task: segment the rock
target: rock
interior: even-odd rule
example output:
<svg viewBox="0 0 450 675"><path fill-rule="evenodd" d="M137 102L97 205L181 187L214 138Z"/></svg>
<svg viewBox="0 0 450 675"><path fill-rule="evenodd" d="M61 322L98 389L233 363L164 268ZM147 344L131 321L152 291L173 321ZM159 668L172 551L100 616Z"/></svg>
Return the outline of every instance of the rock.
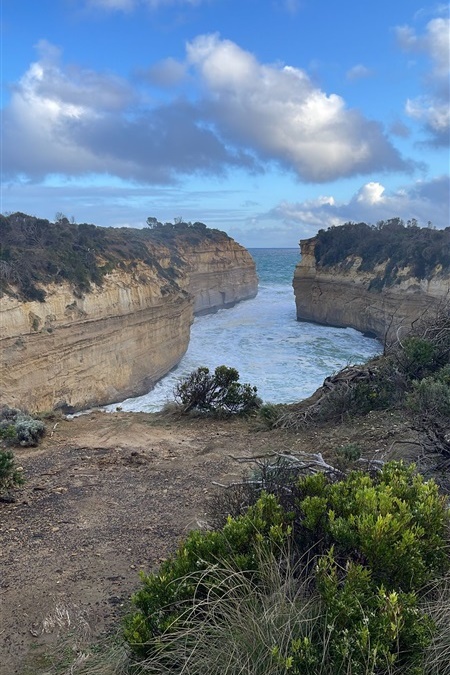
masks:
<svg viewBox="0 0 450 675"><path fill-rule="evenodd" d="M253 259L246 250L226 235L218 233L214 239L206 237L191 244L187 238L178 244L179 269L164 273L165 265L171 265L167 249L163 244L152 244L151 257L156 261L153 266L140 261L130 261L131 265L115 268L105 275L101 286L92 285L90 292L80 295L67 282L45 286L45 302L23 301L5 293L0 300L0 370L2 374L0 402L34 411L56 409L75 411L114 402L146 393L157 381L177 364L187 350L194 313L215 311L256 295L258 282ZM40 329L51 316L52 332Z"/></svg>
<svg viewBox="0 0 450 675"><path fill-rule="evenodd" d="M429 312L434 313L450 298L450 273L439 270L432 278L419 280L411 275L405 267L399 272L398 283L384 287L380 290L369 289L370 282L375 278L378 270L361 272L358 268L362 259L346 260L344 264L327 267L316 266L315 251L316 238L300 241L302 258L295 271L293 282L298 320L311 321L331 326L350 327L384 341L391 342L404 335L411 327L412 323Z"/></svg>

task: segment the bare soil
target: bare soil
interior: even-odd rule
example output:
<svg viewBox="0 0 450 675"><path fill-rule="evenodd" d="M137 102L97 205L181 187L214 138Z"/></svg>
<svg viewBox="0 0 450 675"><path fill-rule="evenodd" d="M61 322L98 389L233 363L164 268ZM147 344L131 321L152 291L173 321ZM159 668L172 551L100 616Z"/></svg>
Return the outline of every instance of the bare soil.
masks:
<svg viewBox="0 0 450 675"><path fill-rule="evenodd" d="M203 525L207 516L207 497L216 489L212 481L231 482L241 478L243 467L231 457L249 457L274 452L299 451L328 453L336 447L357 442L368 455L391 456L401 449L401 454L412 459L417 452L417 440L405 422L394 413L372 414L351 424L300 433L261 429L256 421L166 417L148 414L95 412L75 418L49 422L46 436L38 448L16 448L16 462L23 467L26 484L12 492L14 503L0 503L0 675L35 675L48 672L52 654L57 652L62 641L83 631L92 644L120 628L120 619L128 610L130 594L139 587L139 570L151 571L174 550L189 530Z"/></svg>

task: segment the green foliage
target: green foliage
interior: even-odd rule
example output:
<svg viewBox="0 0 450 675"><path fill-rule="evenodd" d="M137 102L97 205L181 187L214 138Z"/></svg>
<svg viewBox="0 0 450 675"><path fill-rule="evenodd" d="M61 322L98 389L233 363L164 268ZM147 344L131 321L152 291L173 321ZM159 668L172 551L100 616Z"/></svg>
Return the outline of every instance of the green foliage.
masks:
<svg viewBox="0 0 450 675"><path fill-rule="evenodd" d="M154 218L147 219L148 227L141 230L129 228L105 228L86 223L77 224L68 220L63 214L56 214L55 223L18 212L0 218L0 290L27 300L45 301L46 293L43 287L50 283L68 282L78 294L89 292L93 284L101 285L106 274L117 268L134 269L138 261L155 270L170 289L180 274L180 266L187 264L179 257L179 250L185 245L192 247L204 241L215 243L230 240L224 232L208 228L202 223L187 224L181 223L163 225ZM163 244L168 264L163 267L159 262L160 256L155 255L155 245Z"/></svg>
<svg viewBox="0 0 450 675"><path fill-rule="evenodd" d="M450 364L433 375L414 382L412 390L407 397L407 404L413 412L431 420L435 422L448 420L450 416Z"/></svg>
<svg viewBox="0 0 450 675"><path fill-rule="evenodd" d="M449 562L444 540L448 519L445 499L439 495L438 488L433 481L425 482L412 466L406 467L399 463L386 464L380 474L373 477L361 472L352 472L346 480L334 483L324 482L322 476L315 476L304 479L305 497L301 496L298 504L301 528L312 531L313 543L319 545L317 534L325 538L325 546L334 546L338 560L362 561L370 569L375 581L389 589L400 589L407 591L419 588L430 579L443 571Z"/></svg>
<svg viewBox="0 0 450 675"><path fill-rule="evenodd" d="M187 602L194 597L198 600L204 598L208 587L208 579L215 566L227 564L238 570L253 570L257 569L258 553L261 547L271 549L279 546L286 540L289 530L285 523L285 515L273 495L262 495L256 504L248 509L246 514L235 519L229 518L222 530L205 532L193 531L181 545L176 555L163 563L158 573L141 576L142 588L131 598L138 611L127 619L125 637L133 649L142 656L147 654L147 641L177 626L183 621Z"/></svg>
<svg viewBox="0 0 450 675"><path fill-rule="evenodd" d="M15 408L10 408L7 406L0 406L0 438L9 443L24 446L36 446L45 433L45 424L40 420L34 418L20 410Z"/></svg>
<svg viewBox="0 0 450 675"><path fill-rule="evenodd" d="M260 406L261 402L257 395L257 388L239 382L239 372L235 369L223 365L217 367L212 375L207 367L200 367L189 375L177 383L174 392L175 401L183 406L184 413L194 410L204 413L227 414L243 414L251 412Z"/></svg>
<svg viewBox="0 0 450 675"><path fill-rule="evenodd" d="M13 487L23 484L24 480L21 472L16 467L13 452L0 450L0 494Z"/></svg>
<svg viewBox="0 0 450 675"><path fill-rule="evenodd" d="M390 462L375 476L355 471L342 480L333 481L320 472L285 485L294 495L287 508L281 506L275 496L264 492L245 514L228 520L221 530L191 533L176 555L162 565L158 573L142 576L142 587L132 599L137 611L126 620L125 636L137 659L146 658L145 667L155 673L219 673L208 657L225 648L236 665L225 672L239 673L238 663L246 663L246 672L303 675L351 673L355 675L386 674L396 667L402 672L422 674L422 658L435 626L417 602L424 584L448 569L449 560L445 536L449 518L447 504L432 481L427 482L410 467ZM268 556L274 558L280 571L286 570L282 585L267 593L265 565ZM232 591L224 579L224 568L235 582ZM356 448L349 447L342 453L351 459L356 458ZM241 624L235 608L242 608Z"/></svg>
<svg viewBox="0 0 450 675"><path fill-rule="evenodd" d="M427 647L433 624L427 616L418 612L416 594L395 590L389 591L373 582L370 568L349 561L343 577L332 550L319 560L317 578L319 587L327 612L327 625L329 645L328 657L334 665L334 672L350 672L356 675L363 675L368 672L379 672L380 667L408 665L408 672L412 674L414 665L420 664L422 652ZM297 673L303 672L300 668Z"/></svg>
<svg viewBox="0 0 450 675"><path fill-rule="evenodd" d="M315 255L317 264L323 267L348 264L357 257L362 258L358 268L362 271L372 270L378 265L384 265L383 269L372 282L370 288L378 292L384 286L394 284L398 277L398 271L403 268L409 268L414 276L420 279L427 278L439 265L445 270L450 269L450 226L443 230L435 230L429 227L425 228L418 227L414 221L407 225L398 217L372 225L350 222L340 226L318 231Z"/></svg>
<svg viewBox="0 0 450 675"><path fill-rule="evenodd" d="M285 409L285 406L281 404L273 404L267 403L260 406L258 413L258 417L263 423L266 427L271 428L275 427Z"/></svg>

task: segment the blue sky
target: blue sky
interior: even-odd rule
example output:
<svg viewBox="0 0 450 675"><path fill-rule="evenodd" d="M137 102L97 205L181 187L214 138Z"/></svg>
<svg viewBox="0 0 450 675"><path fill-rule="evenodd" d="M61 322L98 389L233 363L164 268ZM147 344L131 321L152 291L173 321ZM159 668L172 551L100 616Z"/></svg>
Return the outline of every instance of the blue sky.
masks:
<svg viewBox="0 0 450 675"><path fill-rule="evenodd" d="M142 227L149 215L165 222L180 217L223 229L245 246L297 246L298 239L311 236L318 230L350 220L372 222L398 216L443 228L449 224L449 4L401 0L371 3L349 0L29 0L1 0L2 158L1 212L20 211L53 220L57 212L97 225Z"/></svg>

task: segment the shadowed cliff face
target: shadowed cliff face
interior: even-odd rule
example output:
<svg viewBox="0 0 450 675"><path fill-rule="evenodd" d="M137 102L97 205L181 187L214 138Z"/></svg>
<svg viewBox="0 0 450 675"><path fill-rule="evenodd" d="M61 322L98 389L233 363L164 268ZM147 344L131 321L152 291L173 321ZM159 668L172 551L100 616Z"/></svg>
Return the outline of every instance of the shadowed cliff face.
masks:
<svg viewBox="0 0 450 675"><path fill-rule="evenodd" d="M102 277L101 286L92 282L89 292L81 293L67 282L36 285L45 291L45 301L23 300L13 294L3 295L0 301L0 402L34 411L52 409L61 405L76 410L117 401L149 391L154 383L178 363L188 347L191 323L195 312L215 311L257 294L257 279L254 261L245 249L226 236L217 237L215 241L205 236L192 242L180 241L168 248L165 243L152 243L151 253L154 265L145 264L142 260L125 261ZM174 250L176 254L176 268L174 264Z"/></svg>
<svg viewBox="0 0 450 675"><path fill-rule="evenodd" d="M381 287L374 282L382 276L389 261L376 265L369 271L361 271L361 258L357 256L348 256L342 262L332 265L319 265L316 261L315 248L318 241L314 238L300 241L302 258L295 271L293 282L298 320L311 321L327 325L343 327L351 327L362 332L372 334L382 340L392 341L406 332L415 320L427 313L432 314L450 302L450 272L437 265L433 273L426 278L419 279L413 275L408 266L397 269L395 282Z"/></svg>

